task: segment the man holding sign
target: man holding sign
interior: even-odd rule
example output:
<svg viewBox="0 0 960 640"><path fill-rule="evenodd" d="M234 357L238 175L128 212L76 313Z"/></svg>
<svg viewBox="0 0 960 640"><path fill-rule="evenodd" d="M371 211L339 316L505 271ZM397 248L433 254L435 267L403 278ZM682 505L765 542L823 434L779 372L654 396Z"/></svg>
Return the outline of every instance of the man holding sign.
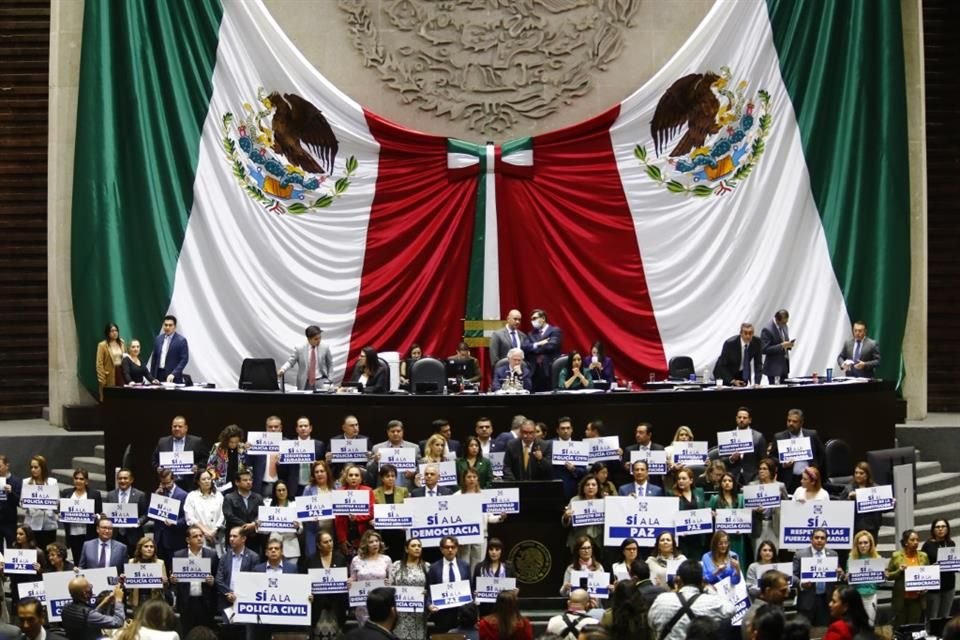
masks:
<svg viewBox="0 0 960 640"><path fill-rule="evenodd" d="M828 537L827 531L822 528L815 528L811 535L810 546L798 551L794 559L794 579L799 585L797 600L797 612L809 620L812 626L827 626L830 622L829 603L837 580L843 578L843 571L837 567L837 552L826 548ZM832 578L819 576L812 577L803 571L804 559L812 559L826 563L831 562L833 569Z"/></svg>
<svg viewBox="0 0 960 640"><path fill-rule="evenodd" d="M440 561L432 563L427 572L427 585L441 585L471 580L470 568L467 563L458 559L457 554L459 547L458 539L453 536L444 536L440 542L442 557ZM451 629L457 626L457 608L438 609L431 606L431 618L435 624L435 628L443 630Z"/></svg>
<svg viewBox="0 0 960 640"><path fill-rule="evenodd" d="M174 552L170 582L175 588L177 609L180 616L182 630L188 630L200 625L213 627L216 604L215 576L219 565L218 557L215 551L204 547L204 535L200 527L190 526L186 537L187 548ZM198 567L206 567L206 573L202 575Z"/></svg>
<svg viewBox="0 0 960 640"><path fill-rule="evenodd" d="M773 455L777 460L781 458L780 454L781 442L801 438L809 438L811 448L810 459L781 462L781 471L779 479L786 484L788 492L793 494L800 485L800 479L804 469L812 464L821 470L825 470L825 450L816 430L803 428L804 422L803 412L799 409L790 409L787 414L786 425L786 431L778 432L775 436Z"/></svg>

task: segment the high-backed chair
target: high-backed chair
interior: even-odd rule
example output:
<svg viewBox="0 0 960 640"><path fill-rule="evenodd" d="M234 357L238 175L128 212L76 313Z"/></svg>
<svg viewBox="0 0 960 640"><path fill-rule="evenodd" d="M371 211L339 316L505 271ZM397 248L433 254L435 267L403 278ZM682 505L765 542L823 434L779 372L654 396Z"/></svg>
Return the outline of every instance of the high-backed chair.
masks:
<svg viewBox="0 0 960 640"><path fill-rule="evenodd" d="M560 388L559 380L559 376L562 370L568 367L569 359L569 355L564 355L555 359L552 364L551 376L552 376L552 388Z"/></svg>
<svg viewBox="0 0 960 640"><path fill-rule="evenodd" d="M279 390L277 375L277 368L274 358L245 358L242 363L239 378L239 388L245 390L275 391Z"/></svg>
<svg viewBox="0 0 960 640"><path fill-rule="evenodd" d="M676 356L671 358L668 363L668 379L675 380L687 380L691 374L695 373L693 359L689 356Z"/></svg>
<svg viewBox="0 0 960 640"><path fill-rule="evenodd" d="M410 391L416 394L441 393L447 382L444 363L432 357L423 357L412 364L410 372Z"/></svg>

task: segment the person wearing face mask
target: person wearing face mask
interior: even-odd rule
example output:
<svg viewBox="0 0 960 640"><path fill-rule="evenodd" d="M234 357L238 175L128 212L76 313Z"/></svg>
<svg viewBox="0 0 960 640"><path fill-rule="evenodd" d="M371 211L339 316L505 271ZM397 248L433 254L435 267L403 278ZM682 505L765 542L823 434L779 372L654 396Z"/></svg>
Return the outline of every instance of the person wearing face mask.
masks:
<svg viewBox="0 0 960 640"><path fill-rule="evenodd" d="M533 391L549 391L553 388L552 373L552 364L561 352L562 346L562 332L558 327L548 324L546 312L540 309L535 309L531 314L531 324L533 329L527 337L522 346L526 360L532 372Z"/></svg>

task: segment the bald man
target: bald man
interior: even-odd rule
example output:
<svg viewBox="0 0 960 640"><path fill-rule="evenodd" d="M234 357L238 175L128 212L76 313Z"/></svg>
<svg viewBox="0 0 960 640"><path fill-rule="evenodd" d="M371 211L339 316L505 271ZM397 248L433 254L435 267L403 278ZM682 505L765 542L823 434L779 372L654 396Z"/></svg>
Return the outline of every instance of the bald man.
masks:
<svg viewBox="0 0 960 640"><path fill-rule="evenodd" d="M526 334L519 330L522 317L520 310L513 309L508 312L505 327L493 333L490 339L489 353L493 367L502 359L507 357L508 351L512 348L521 348L522 343L526 338Z"/></svg>

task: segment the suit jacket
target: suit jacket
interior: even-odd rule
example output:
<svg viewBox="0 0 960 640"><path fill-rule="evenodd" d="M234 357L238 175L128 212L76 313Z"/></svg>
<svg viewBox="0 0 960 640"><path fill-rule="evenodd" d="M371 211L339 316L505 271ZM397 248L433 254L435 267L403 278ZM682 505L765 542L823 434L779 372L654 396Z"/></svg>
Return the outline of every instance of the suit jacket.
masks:
<svg viewBox="0 0 960 640"><path fill-rule="evenodd" d="M823 445L816 430L801 428L801 435L806 436L810 438L813 458L809 463L815 465L820 470L822 482L826 482L827 469L825 467L825 450ZM788 439L792 436L788 430L784 430L775 434L772 452L772 456L779 464L779 458L778 441ZM781 478L785 474L781 472Z"/></svg>
<svg viewBox="0 0 960 640"><path fill-rule="evenodd" d="M297 493L297 489L299 485L300 463L283 464L277 463L277 480L285 482L290 490L292 496ZM253 492L264 496L263 489L263 475L265 471L269 456L265 455L247 456L253 476ZM314 438L315 460L324 460L326 445L322 440Z"/></svg>
<svg viewBox="0 0 960 640"><path fill-rule="evenodd" d="M639 451L639 445L635 443L625 447L622 459L625 469L628 473L632 478L632 471L630 462L632 451ZM652 475L648 477L648 482L662 488L663 484L663 475ZM652 451L662 451L666 448L658 443L651 442L648 448Z"/></svg>
<svg viewBox="0 0 960 640"><path fill-rule="evenodd" d="M771 382L776 375L782 379L788 377L790 366L788 353L782 345L785 340L789 340L789 333L786 326L782 327L782 336L781 328L773 318L761 331L761 343L764 356L763 372Z"/></svg>
<svg viewBox="0 0 960 640"><path fill-rule="evenodd" d="M521 438L516 438L507 445L504 458L504 480L552 480L552 475L549 445L543 441L536 440L532 448L527 471L523 469L523 447ZM544 454L540 462L531 454L538 445Z"/></svg>
<svg viewBox="0 0 960 640"><path fill-rule="evenodd" d="M568 500L577 493L579 481L586 473L586 467L574 467L572 471L567 469L566 465L554 465L552 459L553 443L557 440L553 440L550 445L551 461L551 469L552 477L561 481L563 485L564 498Z"/></svg>
<svg viewBox="0 0 960 640"><path fill-rule="evenodd" d="M735 335L724 342L720 355L714 367L714 379L722 380L724 385L729 385L735 380L749 382L749 380L744 380L742 370L742 352L740 335ZM755 384L760 384L762 375L762 349L760 339L755 336L751 340L749 347L749 357L752 363Z"/></svg>
<svg viewBox="0 0 960 640"><path fill-rule="evenodd" d="M512 431L509 430L499 434L493 439L493 443L491 446L491 451L506 452L507 445L511 442L520 438L514 435ZM494 444L496 448L494 450Z"/></svg>
<svg viewBox="0 0 960 640"><path fill-rule="evenodd" d="M149 498L146 493L130 486L128 499L128 503L133 503L137 505L138 521L138 526L135 528L114 528L114 537L128 546L135 546L136 542L143 536L143 528L147 520L147 510L149 503ZM107 492L104 502L109 503L119 503L119 490L115 489Z"/></svg>
<svg viewBox="0 0 960 640"><path fill-rule="evenodd" d="M877 342L866 336L862 342L860 354L860 361L864 363L865 367L861 370L851 367L846 371L845 375L849 377L873 377L875 368L879 366L880 362L880 351ZM846 341L837 359L838 366L842 367L842 363L847 360L853 360L855 349L855 341L851 339Z"/></svg>
<svg viewBox="0 0 960 640"><path fill-rule="evenodd" d="M190 597L190 583L177 581L173 586L176 594L177 610L182 611L186 602ZM210 585L203 583L201 587L201 598L204 604L211 609L216 606L216 584ZM217 577L219 566L219 558L214 550L203 547L201 550L201 557L211 559L211 575ZM189 553L188 549L184 548L174 552L173 557L178 558L187 558Z"/></svg>
<svg viewBox="0 0 960 640"><path fill-rule="evenodd" d="M505 364L495 370L493 376L491 390L496 391L500 389L503 383L511 374L509 364ZM533 390L531 370L526 364L522 364L522 387L529 391Z"/></svg>
<svg viewBox="0 0 960 640"><path fill-rule="evenodd" d="M798 592L796 604L798 611L810 611L815 607L816 589L814 585L807 588L800 588L800 568L801 558L810 558L814 556L813 550L811 545L797 551L793 560L793 568L794 582L798 587ZM825 594L828 600L835 589L836 582L829 582L825 584ZM837 557L837 552L826 547L823 551L824 555L830 557Z"/></svg>
<svg viewBox="0 0 960 640"><path fill-rule="evenodd" d="M529 334L523 344L522 348L525 354L525 359L531 368L533 377L546 376L551 383L549 388L553 388L552 371L552 362L561 354L562 334L560 329L553 325L547 324L544 328L539 330L535 329ZM545 339L549 341L545 344L535 347L535 343Z"/></svg>
<svg viewBox="0 0 960 640"><path fill-rule="evenodd" d="M258 508L264 504L262 496L252 491L249 495L245 506L244 500L238 492L234 491L224 496L223 506L223 510L225 521L225 527L227 531L234 527L243 525L254 522L258 516Z"/></svg>
<svg viewBox="0 0 960 640"><path fill-rule="evenodd" d="M174 332L170 340L165 365L166 375L173 373L175 383L183 383L182 374L189 360L189 352L187 339L178 332ZM149 367L150 374L153 379L158 379L159 365L165 335L161 332L155 339Z"/></svg>
<svg viewBox="0 0 960 640"><path fill-rule="evenodd" d="M397 636L376 624L368 620L363 623L363 624L347 633L344 637L344 640L397 640Z"/></svg>
<svg viewBox="0 0 960 640"><path fill-rule="evenodd" d="M758 472L759 461L766 456L767 442L762 433L752 428L753 452L742 454L737 461L732 461L730 456L723 456L722 458L727 470L733 474L740 486L748 484L757 478Z"/></svg>
<svg viewBox="0 0 960 640"><path fill-rule="evenodd" d="M426 497L426 486L414 488L410 493L410 497L414 498L421 497ZM452 495L453 492L449 486L438 486L434 488L439 496L443 496Z"/></svg>
<svg viewBox="0 0 960 640"><path fill-rule="evenodd" d="M505 326L492 334L490 339L489 352L491 360L491 364L495 367L500 360L507 357L508 350L513 347L509 330ZM516 332L518 341L517 348L523 348L523 345L527 338L526 334L518 329Z"/></svg>
<svg viewBox="0 0 960 640"><path fill-rule="evenodd" d="M660 497L664 496L662 488L653 484L648 480L645 489L645 497ZM621 496L635 496L635 483L633 482L621 485L618 489L618 494Z"/></svg>
<svg viewBox="0 0 960 640"><path fill-rule="evenodd" d="M294 574L298 573L297 564L288 560L283 560L281 566L283 574ZM254 572L265 573L267 568L268 563L265 560L264 562L257 563L253 569Z"/></svg>
<svg viewBox="0 0 960 640"><path fill-rule="evenodd" d="M87 499L94 499L94 511L97 515L103 512L101 491L87 488ZM96 529L95 524L88 524L86 535L88 539L96 537ZM75 489L72 488L62 489L60 494L61 498L72 498ZM69 532L69 525L63 525L65 532Z"/></svg>
<svg viewBox="0 0 960 640"><path fill-rule="evenodd" d="M389 390L388 377L388 371L386 367L381 365L372 378L367 380L361 391L365 393L387 393ZM353 382L359 382L361 374L361 368L355 367L351 380Z"/></svg>
<svg viewBox="0 0 960 640"><path fill-rule="evenodd" d="M232 605L226 598L226 594L232 592L231 586L232 572L232 559L233 551L229 548L220 560L215 578L215 584L218 596L218 607L221 611L226 608ZM240 572L251 572L258 563L260 559L258 554L245 547L241 555Z"/></svg>
<svg viewBox="0 0 960 640"><path fill-rule="evenodd" d="M154 521L154 539L159 556L163 558L171 558L173 552L186 547L186 524L183 504L188 494L181 488L175 485L173 490L168 497L178 500L181 504L176 525L167 525L159 521Z"/></svg>
<svg viewBox="0 0 960 640"><path fill-rule="evenodd" d="M0 485L7 484L11 485L11 490L7 495L5 501L0 501L0 530L6 530L15 529L18 521L18 507L22 490L22 479L10 473L6 481L0 480Z"/></svg>
<svg viewBox="0 0 960 640"><path fill-rule="evenodd" d="M81 557L78 565L80 569L99 568L99 562L100 540L97 538L85 542L82 548ZM109 567L117 567L119 573L123 573L123 566L129 559L127 546L115 540L110 540L109 546L110 552Z"/></svg>
<svg viewBox="0 0 960 640"><path fill-rule="evenodd" d="M199 436L188 434L184 438L184 452L192 452L195 464L198 470L205 469L209 452L208 448ZM164 436L159 439L152 455L153 469L160 468L159 459L159 452L173 452L173 436ZM175 477L176 484L186 491L193 490L195 475L187 475Z"/></svg>
<svg viewBox="0 0 960 640"><path fill-rule="evenodd" d="M302 390L307 388L307 382L309 374L310 353L311 345L307 342L293 348L291 354L281 368L284 372L297 365L297 388ZM332 355L328 344L322 341L317 347L317 360L319 371L317 381L329 380L333 369Z"/></svg>
<svg viewBox="0 0 960 640"><path fill-rule="evenodd" d="M446 568L446 560L442 558L430 564L427 573L427 585L442 584L447 581ZM461 579L470 581L472 589L473 581L471 571L468 563L458 558L456 561Z"/></svg>

